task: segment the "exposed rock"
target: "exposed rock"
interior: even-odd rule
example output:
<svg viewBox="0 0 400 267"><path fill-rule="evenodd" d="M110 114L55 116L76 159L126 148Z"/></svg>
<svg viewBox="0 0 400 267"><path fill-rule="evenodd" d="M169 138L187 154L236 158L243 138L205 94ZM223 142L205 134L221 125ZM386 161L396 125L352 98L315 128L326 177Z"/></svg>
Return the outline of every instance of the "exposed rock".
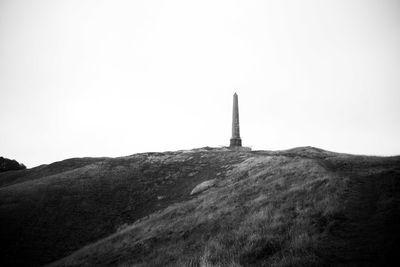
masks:
<svg viewBox="0 0 400 267"><path fill-rule="evenodd" d="M203 182L199 184L191 191L190 195L193 195L204 191L213 186L214 186L215 182L216 182L215 179L211 179L213 180L208 180Z"/></svg>

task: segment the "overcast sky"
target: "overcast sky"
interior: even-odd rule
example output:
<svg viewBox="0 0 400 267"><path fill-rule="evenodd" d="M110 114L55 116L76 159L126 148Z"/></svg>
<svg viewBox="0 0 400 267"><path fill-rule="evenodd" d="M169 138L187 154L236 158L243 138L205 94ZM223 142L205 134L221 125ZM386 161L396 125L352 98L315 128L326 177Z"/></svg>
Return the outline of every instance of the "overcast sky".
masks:
<svg viewBox="0 0 400 267"><path fill-rule="evenodd" d="M187 149L205 146L221 146L229 144L231 129L232 95L238 92L242 144L257 149L275 150L308 145L334 151L361 154L384 155L400 154L400 1L394 0L236 1L229 0L173 1L124 1L0 0L0 155L17 160L31 167L73 157L120 156L143 152Z"/></svg>

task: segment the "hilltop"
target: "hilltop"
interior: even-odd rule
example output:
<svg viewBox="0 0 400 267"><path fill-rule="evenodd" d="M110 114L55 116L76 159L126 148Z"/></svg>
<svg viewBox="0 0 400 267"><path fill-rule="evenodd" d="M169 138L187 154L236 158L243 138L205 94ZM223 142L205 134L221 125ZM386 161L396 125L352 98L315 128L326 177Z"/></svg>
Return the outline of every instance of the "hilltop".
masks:
<svg viewBox="0 0 400 267"><path fill-rule="evenodd" d="M76 158L28 169L0 173L0 231L3 263L7 266L38 266L50 263L54 266L334 266L385 266L397 258L399 240L400 202L400 157L378 157L342 154L311 147L304 147L282 151L233 151L223 148L207 148L161 153L144 153L118 158ZM211 186L194 194L193 189L207 180Z"/></svg>

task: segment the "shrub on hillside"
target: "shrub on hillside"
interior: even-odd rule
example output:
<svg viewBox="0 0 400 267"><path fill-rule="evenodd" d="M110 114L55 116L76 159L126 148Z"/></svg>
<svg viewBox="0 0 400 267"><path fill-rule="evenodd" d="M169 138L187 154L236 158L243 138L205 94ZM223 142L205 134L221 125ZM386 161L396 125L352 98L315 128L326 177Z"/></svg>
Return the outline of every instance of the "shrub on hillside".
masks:
<svg viewBox="0 0 400 267"><path fill-rule="evenodd" d="M17 170L26 169L26 166L23 164L19 163L15 160L11 160L3 157L0 157L0 172L3 172L11 170Z"/></svg>

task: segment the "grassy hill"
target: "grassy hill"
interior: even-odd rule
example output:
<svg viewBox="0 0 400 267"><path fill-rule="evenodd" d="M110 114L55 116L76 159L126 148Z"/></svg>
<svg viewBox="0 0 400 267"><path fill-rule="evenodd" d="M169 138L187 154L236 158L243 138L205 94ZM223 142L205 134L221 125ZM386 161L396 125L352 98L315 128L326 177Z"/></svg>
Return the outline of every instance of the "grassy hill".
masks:
<svg viewBox="0 0 400 267"><path fill-rule="evenodd" d="M280 151L235 151L208 148L162 153L146 153L117 158L93 158L71 159L31 169L0 173L0 227L2 262L7 266L37 266L52 262L51 266L333 266L389 266L390 261L398 259L400 235L400 157L375 157L340 154L309 147ZM207 190L191 195L192 190L199 184L212 179L216 182Z"/></svg>

